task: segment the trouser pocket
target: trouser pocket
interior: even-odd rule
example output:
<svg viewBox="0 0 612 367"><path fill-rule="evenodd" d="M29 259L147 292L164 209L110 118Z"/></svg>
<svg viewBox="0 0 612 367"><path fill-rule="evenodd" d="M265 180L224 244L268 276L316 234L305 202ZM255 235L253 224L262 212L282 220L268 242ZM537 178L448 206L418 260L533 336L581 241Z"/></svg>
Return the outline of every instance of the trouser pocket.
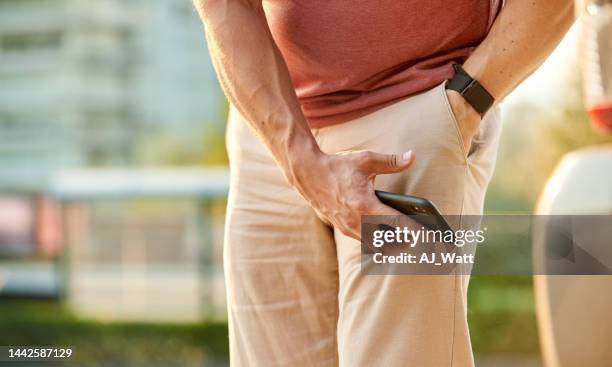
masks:
<svg viewBox="0 0 612 367"><path fill-rule="evenodd" d="M466 150L466 145L462 136L460 126L458 121L452 110L445 87L446 81L438 86L442 101L443 101L443 108L445 108L448 120L452 126L453 131L456 132L456 142L460 150L463 157L468 162L472 156L475 155L480 146L483 142L482 135L482 130L484 119L481 123L481 127L472 139L470 147Z"/></svg>

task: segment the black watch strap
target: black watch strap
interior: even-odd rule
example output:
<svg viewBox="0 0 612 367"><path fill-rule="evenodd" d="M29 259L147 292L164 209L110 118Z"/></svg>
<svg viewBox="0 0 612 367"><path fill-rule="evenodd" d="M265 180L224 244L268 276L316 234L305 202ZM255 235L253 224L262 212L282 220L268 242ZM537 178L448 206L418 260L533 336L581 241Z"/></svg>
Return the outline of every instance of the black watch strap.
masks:
<svg viewBox="0 0 612 367"><path fill-rule="evenodd" d="M483 116L494 103L494 98L478 81L474 79L458 64L453 64L453 66L455 73L452 79L447 80L445 88L459 92L468 103L482 116Z"/></svg>

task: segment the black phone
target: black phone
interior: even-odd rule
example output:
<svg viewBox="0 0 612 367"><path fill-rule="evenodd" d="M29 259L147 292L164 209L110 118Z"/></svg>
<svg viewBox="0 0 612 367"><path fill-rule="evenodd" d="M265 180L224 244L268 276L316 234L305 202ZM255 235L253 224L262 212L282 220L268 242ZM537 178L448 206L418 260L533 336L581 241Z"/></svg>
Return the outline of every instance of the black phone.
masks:
<svg viewBox="0 0 612 367"><path fill-rule="evenodd" d="M449 230L452 231L451 227L434 204L429 200L425 198L376 190L375 193L379 200L386 205L395 209L404 214L411 216L417 221L429 229L445 231Z"/></svg>

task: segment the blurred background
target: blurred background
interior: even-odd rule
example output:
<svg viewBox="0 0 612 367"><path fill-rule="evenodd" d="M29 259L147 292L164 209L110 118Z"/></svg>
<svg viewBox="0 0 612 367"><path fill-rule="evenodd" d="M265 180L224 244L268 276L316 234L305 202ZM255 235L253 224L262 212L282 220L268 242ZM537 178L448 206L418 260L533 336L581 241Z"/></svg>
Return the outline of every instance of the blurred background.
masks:
<svg viewBox="0 0 612 367"><path fill-rule="evenodd" d="M227 366L227 332L221 256L225 198L229 184L223 134L228 105L219 88L208 56L203 29L189 0L0 0L0 331L0 345L70 345L76 349L74 361L91 366L149 366ZM582 105L576 55L576 30L572 30L545 65L504 102L504 130L496 173L486 199L486 213L530 214L552 170L565 152L593 144L612 142L612 137L593 133ZM541 366L531 277L473 276L471 281L469 317L475 353L480 366Z"/></svg>

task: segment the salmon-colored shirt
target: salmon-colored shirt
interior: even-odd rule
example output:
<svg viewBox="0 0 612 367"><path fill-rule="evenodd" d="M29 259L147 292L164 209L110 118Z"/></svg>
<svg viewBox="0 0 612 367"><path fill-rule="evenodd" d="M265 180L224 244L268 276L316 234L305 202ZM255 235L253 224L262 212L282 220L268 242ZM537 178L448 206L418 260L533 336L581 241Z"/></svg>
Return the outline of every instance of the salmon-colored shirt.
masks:
<svg viewBox="0 0 612 367"><path fill-rule="evenodd" d="M429 89L452 76L452 63L463 63L475 47L483 40L499 11L501 0L264 0L264 8L271 33L285 60L304 113L311 127L320 127L343 122L365 115L416 93Z"/></svg>

